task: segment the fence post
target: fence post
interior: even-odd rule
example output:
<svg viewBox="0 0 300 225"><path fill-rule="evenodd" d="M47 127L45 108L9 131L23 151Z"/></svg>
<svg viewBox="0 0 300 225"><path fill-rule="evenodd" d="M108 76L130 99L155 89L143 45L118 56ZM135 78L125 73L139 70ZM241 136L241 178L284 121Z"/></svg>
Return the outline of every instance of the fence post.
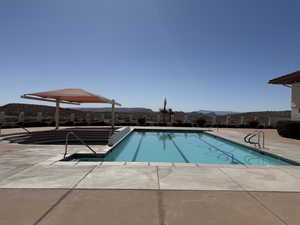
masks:
<svg viewBox="0 0 300 225"><path fill-rule="evenodd" d="M43 119L42 112L38 112L37 115L36 119L38 123L39 122L42 122Z"/></svg>
<svg viewBox="0 0 300 225"><path fill-rule="evenodd" d="M18 122L20 123L24 123L24 119L25 115L24 117L24 112L20 112L18 116Z"/></svg>
<svg viewBox="0 0 300 225"><path fill-rule="evenodd" d="M230 116L228 114L226 117L226 126L228 127L229 126Z"/></svg>
<svg viewBox="0 0 300 225"><path fill-rule="evenodd" d="M184 117L184 121L185 123L188 122L188 115L185 114Z"/></svg>
<svg viewBox="0 0 300 225"><path fill-rule="evenodd" d="M5 112L3 111L1 112L0 113L0 134L1 136L1 131L5 118Z"/></svg>
<svg viewBox="0 0 300 225"><path fill-rule="evenodd" d="M5 119L5 112L3 111L1 112L0 113L0 123L3 123Z"/></svg>
<svg viewBox="0 0 300 225"><path fill-rule="evenodd" d="M75 113L71 113L70 116L69 120L71 121L69 122L75 122Z"/></svg>
<svg viewBox="0 0 300 225"><path fill-rule="evenodd" d="M132 122L133 120L133 115L130 114L129 117L129 122Z"/></svg>
<svg viewBox="0 0 300 225"><path fill-rule="evenodd" d="M240 125L243 126L244 124L244 116L241 116L241 118Z"/></svg>
<svg viewBox="0 0 300 225"><path fill-rule="evenodd" d="M270 116L268 119L268 127L271 127L272 125L272 118Z"/></svg>
<svg viewBox="0 0 300 225"><path fill-rule="evenodd" d="M174 123L174 121L175 115L173 113L171 116L171 121L170 122Z"/></svg>
<svg viewBox="0 0 300 225"><path fill-rule="evenodd" d="M212 116L212 126L215 126L216 124L216 118L217 120L216 116Z"/></svg>
<svg viewBox="0 0 300 225"><path fill-rule="evenodd" d="M91 122L91 117L90 113L87 113L85 117L86 120L89 125Z"/></svg>

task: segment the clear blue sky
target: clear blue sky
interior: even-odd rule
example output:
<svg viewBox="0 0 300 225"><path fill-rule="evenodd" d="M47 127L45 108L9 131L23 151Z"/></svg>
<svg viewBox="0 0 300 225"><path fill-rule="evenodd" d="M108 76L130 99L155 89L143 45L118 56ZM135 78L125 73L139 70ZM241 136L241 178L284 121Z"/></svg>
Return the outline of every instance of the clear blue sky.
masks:
<svg viewBox="0 0 300 225"><path fill-rule="evenodd" d="M168 106L176 110L191 111L201 109L244 111L274 110L289 109L290 101L290 90L282 86L268 85L267 81L277 76L298 70L300 66L300 1L264 0L137 0L103 1L99 0L0 0L0 68L1 84L0 105L12 102L21 102L38 104L41 102L27 101L19 98L20 94L63 88L82 88L116 99L126 107L148 107L155 110L162 105L164 95L168 100ZM83 106L99 106L87 104Z"/></svg>

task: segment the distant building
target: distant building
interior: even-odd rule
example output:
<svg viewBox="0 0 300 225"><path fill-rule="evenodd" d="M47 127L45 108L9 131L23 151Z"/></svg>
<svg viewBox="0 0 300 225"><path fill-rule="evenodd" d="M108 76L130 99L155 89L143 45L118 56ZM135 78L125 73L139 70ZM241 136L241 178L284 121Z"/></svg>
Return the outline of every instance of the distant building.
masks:
<svg viewBox="0 0 300 225"><path fill-rule="evenodd" d="M292 89L291 98L291 119L300 121L300 71L297 71L292 73L273 79L268 82L271 84L280 84L291 88Z"/></svg>

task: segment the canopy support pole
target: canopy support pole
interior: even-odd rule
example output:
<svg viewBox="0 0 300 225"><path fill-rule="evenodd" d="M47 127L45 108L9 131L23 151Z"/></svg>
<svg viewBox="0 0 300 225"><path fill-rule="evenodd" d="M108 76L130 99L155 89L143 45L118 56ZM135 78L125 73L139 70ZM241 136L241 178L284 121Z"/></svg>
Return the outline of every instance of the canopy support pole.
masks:
<svg viewBox="0 0 300 225"><path fill-rule="evenodd" d="M55 118L55 126L56 128L54 129L58 130L59 128L59 103L60 103L58 99L56 101Z"/></svg>
<svg viewBox="0 0 300 225"><path fill-rule="evenodd" d="M112 122L111 120L112 133L114 131L115 121L115 101L113 98L112 103Z"/></svg>

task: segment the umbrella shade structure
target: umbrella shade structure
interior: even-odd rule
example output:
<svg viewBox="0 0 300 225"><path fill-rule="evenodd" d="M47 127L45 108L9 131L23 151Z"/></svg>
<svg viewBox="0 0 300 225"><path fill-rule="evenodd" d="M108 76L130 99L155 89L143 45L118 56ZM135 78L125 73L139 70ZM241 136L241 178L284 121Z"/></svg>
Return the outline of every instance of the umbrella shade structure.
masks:
<svg viewBox="0 0 300 225"><path fill-rule="evenodd" d="M78 105L81 103L104 103L111 104L112 106L112 128L114 128L115 116L115 105L122 106L113 99L109 99L100 95L94 94L87 91L83 89L71 88L69 89L62 89L50 91L25 94L21 96L23 98L35 100L45 101L52 102L56 102L56 109L55 113L56 129L60 128L59 127L59 107L60 103L69 104L74 104Z"/></svg>

